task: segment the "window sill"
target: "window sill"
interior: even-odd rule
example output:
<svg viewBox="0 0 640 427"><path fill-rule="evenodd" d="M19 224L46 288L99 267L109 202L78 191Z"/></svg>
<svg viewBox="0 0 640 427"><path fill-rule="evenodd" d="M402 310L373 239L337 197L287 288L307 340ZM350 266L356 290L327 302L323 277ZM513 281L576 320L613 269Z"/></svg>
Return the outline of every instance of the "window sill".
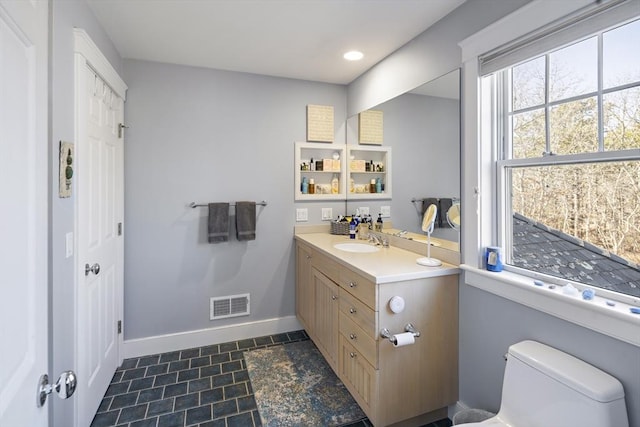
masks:
<svg viewBox="0 0 640 427"><path fill-rule="evenodd" d="M551 290L547 286L541 287L533 284L533 279L507 271L494 273L464 264L459 266L464 272L464 280L466 284L483 290L559 318L631 344L640 348L640 314L634 314L630 312L631 305L616 301L614 308L606 304L607 299L597 295L592 301L583 300L580 296L576 297L562 294L561 285Z"/></svg>

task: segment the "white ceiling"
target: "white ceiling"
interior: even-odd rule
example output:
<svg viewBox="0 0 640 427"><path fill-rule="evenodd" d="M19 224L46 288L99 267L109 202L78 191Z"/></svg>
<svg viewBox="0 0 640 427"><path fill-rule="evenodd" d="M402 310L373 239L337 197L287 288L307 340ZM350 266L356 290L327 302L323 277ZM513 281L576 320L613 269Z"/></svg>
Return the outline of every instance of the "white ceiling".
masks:
<svg viewBox="0 0 640 427"><path fill-rule="evenodd" d="M86 0L123 58L137 59L341 84L348 84L372 66L462 4L466 0ZM361 50L365 56L361 61L349 62L342 58L343 53L353 49Z"/></svg>

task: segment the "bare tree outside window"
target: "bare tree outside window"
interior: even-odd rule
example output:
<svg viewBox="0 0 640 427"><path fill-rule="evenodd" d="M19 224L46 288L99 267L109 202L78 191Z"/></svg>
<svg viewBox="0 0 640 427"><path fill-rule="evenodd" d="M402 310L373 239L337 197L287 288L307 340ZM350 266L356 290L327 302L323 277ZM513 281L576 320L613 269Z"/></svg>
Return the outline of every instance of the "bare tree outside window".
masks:
<svg viewBox="0 0 640 427"><path fill-rule="evenodd" d="M509 145L505 155L507 159L530 159L530 161L504 165L510 187L510 207L518 221L542 224L542 229L559 239L566 235L568 242L580 242L585 247L595 247L639 272L640 258L640 157L626 154L640 148L640 56L635 53L640 43L640 20L631 23L536 58L505 71L509 101ZM548 266L541 256L534 263L523 248L527 245L514 236L511 264L525 268L535 267L563 278L563 271L569 271L571 262L585 263L584 275L598 276L598 271L589 272L597 262L584 258L572 260L568 249L563 251L561 241L547 249L555 251L555 256L548 256ZM628 286L630 295L640 296L640 279L622 277ZM622 152L619 159L604 156L608 152ZM514 229L514 233L520 233L523 228ZM600 37L602 42L602 50L598 45ZM550 161L549 156L559 161Z"/></svg>

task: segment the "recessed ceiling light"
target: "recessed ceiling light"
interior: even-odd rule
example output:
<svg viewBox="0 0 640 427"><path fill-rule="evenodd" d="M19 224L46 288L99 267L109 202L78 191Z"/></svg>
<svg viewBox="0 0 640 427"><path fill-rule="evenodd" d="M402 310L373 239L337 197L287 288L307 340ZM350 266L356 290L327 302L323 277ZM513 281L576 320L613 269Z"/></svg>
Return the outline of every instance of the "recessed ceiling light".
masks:
<svg viewBox="0 0 640 427"><path fill-rule="evenodd" d="M362 52L353 50L355 51L351 51L347 52L343 55L344 59L351 61L356 61L362 59L364 55L363 54Z"/></svg>

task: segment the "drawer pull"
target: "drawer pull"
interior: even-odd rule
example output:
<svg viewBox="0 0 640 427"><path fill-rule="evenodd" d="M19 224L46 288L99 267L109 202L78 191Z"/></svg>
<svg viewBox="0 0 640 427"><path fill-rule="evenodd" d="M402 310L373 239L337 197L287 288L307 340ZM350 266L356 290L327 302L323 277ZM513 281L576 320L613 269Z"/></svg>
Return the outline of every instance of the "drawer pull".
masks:
<svg viewBox="0 0 640 427"><path fill-rule="evenodd" d="M350 282L349 285L350 288L354 288L358 285L354 282Z"/></svg>
<svg viewBox="0 0 640 427"><path fill-rule="evenodd" d="M331 299L332 297L332 300L336 300L337 298L337 296L336 295L332 295Z"/></svg>
<svg viewBox="0 0 640 427"><path fill-rule="evenodd" d="M351 358L355 358L356 357L356 353L352 352L349 353L349 354Z"/></svg>
<svg viewBox="0 0 640 427"><path fill-rule="evenodd" d="M356 313L356 309L353 307L352 307L349 309L349 313L354 314Z"/></svg>
<svg viewBox="0 0 640 427"><path fill-rule="evenodd" d="M349 338L352 340L354 340L358 337L354 334L352 332L349 336Z"/></svg>

